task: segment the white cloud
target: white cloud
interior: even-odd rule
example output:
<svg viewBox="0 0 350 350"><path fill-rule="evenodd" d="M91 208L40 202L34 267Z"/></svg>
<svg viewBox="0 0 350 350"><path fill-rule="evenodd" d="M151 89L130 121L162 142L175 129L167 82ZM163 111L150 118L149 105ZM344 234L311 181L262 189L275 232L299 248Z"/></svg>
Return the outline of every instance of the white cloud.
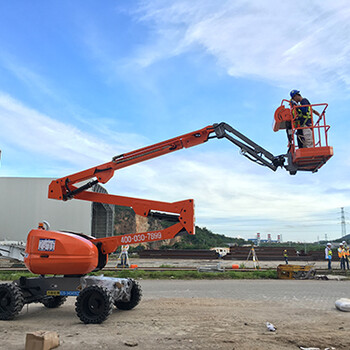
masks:
<svg viewBox="0 0 350 350"><path fill-rule="evenodd" d="M142 66L150 65L162 59L181 54L199 47L217 59L218 63L226 69L228 74L237 77L250 77L266 80L288 88L292 85L315 90L323 94L336 86L350 90L350 43L348 39L350 35L350 4L346 1L323 2L315 1L304 2L300 0L293 2L293 7L289 2L276 1L262 2L245 0L213 2L208 0L178 1L152 1L141 1L142 6L137 13L139 20L151 24L153 29L152 43L147 43L141 47L135 61Z"/></svg>
<svg viewBox="0 0 350 350"><path fill-rule="evenodd" d="M30 88L31 92L35 94L38 91L54 100L58 99L56 94L54 90L50 85L48 81L41 76L35 72L29 69L24 65L17 60L17 58L8 53L1 51L0 54L0 61L3 67L10 72L13 76L24 84L28 88Z"/></svg>
<svg viewBox="0 0 350 350"><path fill-rule="evenodd" d="M3 144L6 143L17 149L21 149L25 157L31 154L42 155L51 160L62 160L67 162L75 167L86 167L89 163L91 166L110 161L112 157L120 153L128 151L136 146L140 146L139 141L145 139L133 134L110 132L103 128L98 131L105 135L104 138L99 138L94 129L91 133L82 132L79 128L67 123L58 121L33 109L29 108L8 95L0 93L0 135ZM108 134L108 140L113 139L113 143L105 142Z"/></svg>

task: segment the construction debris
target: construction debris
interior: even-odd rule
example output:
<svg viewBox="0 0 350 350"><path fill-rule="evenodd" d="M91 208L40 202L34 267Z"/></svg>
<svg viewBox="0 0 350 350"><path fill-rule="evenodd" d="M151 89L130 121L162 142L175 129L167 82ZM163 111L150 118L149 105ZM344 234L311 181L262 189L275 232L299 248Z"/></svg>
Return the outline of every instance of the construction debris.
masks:
<svg viewBox="0 0 350 350"><path fill-rule="evenodd" d="M270 322L266 322L266 326L268 330L274 332L276 331L276 327L271 323Z"/></svg>
<svg viewBox="0 0 350 350"><path fill-rule="evenodd" d="M323 349L319 348L311 347L304 348L306 347L300 347L301 350L323 350ZM336 348L332 347L328 347L324 349L324 350L336 350Z"/></svg>
<svg viewBox="0 0 350 350"><path fill-rule="evenodd" d="M26 245L24 242L20 241L1 241L0 244L0 257L3 258L8 258L17 260L23 262L24 258Z"/></svg>
<svg viewBox="0 0 350 350"><path fill-rule="evenodd" d="M341 298L335 302L335 305L338 310L346 312L350 312L350 299L346 298Z"/></svg>
<svg viewBox="0 0 350 350"><path fill-rule="evenodd" d="M211 265L199 267L197 269L198 272L225 272L225 268L220 266L222 265L220 263L216 265Z"/></svg>
<svg viewBox="0 0 350 350"><path fill-rule="evenodd" d="M138 343L135 341L126 340L125 342L124 340L124 345L128 346L129 347L134 347L138 346Z"/></svg>
<svg viewBox="0 0 350 350"><path fill-rule="evenodd" d="M280 264L277 268L277 274L279 279L311 279L315 277L316 271L313 265L307 265L303 266L299 265Z"/></svg>

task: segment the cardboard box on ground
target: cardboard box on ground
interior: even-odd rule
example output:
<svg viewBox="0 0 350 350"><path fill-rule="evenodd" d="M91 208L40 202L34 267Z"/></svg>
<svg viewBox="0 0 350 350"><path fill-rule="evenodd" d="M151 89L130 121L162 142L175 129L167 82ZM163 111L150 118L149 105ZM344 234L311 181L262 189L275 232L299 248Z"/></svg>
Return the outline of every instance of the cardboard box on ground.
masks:
<svg viewBox="0 0 350 350"><path fill-rule="evenodd" d="M26 334L26 339L25 350L48 350L53 349L59 346L60 345L59 336L57 332L49 331L38 331L34 332L31 332Z"/></svg>

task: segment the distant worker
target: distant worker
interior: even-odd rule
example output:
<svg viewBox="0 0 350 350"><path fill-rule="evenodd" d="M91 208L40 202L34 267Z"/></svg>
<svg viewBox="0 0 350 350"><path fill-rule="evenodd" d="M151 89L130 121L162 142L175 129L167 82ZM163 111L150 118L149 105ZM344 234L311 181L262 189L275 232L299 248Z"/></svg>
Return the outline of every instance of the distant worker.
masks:
<svg viewBox="0 0 350 350"><path fill-rule="evenodd" d="M338 256L340 260L340 269L346 270L345 269L345 252L344 245L345 244L341 243L338 249Z"/></svg>
<svg viewBox="0 0 350 350"><path fill-rule="evenodd" d="M313 134L311 128L305 128L304 127L311 127L312 125L311 110L310 103L308 99L302 97L299 90L292 90L290 93L291 98L290 103L292 108L299 105L302 107L298 107L292 112L296 111L297 116L293 115L294 117L294 127L299 128L297 127L301 127L305 129L298 129L296 133L297 134L298 148L309 148L313 147ZM312 108L312 112L318 116L321 114Z"/></svg>
<svg viewBox="0 0 350 350"><path fill-rule="evenodd" d="M287 250L284 250L283 254L284 258L286 264L288 264L288 255Z"/></svg>
<svg viewBox="0 0 350 350"><path fill-rule="evenodd" d="M117 264L117 267L121 267L124 268L129 267L129 262L128 253L129 245L123 245L121 248L121 252L119 256L120 262L121 263Z"/></svg>
<svg viewBox="0 0 350 350"><path fill-rule="evenodd" d="M327 243L327 245L325 249L325 258L328 262L328 269L331 270L332 253L331 244L332 243Z"/></svg>
<svg viewBox="0 0 350 350"><path fill-rule="evenodd" d="M346 242L347 241L343 241L344 249L345 261L347 269L349 270L349 257L350 253L349 251L349 247Z"/></svg>

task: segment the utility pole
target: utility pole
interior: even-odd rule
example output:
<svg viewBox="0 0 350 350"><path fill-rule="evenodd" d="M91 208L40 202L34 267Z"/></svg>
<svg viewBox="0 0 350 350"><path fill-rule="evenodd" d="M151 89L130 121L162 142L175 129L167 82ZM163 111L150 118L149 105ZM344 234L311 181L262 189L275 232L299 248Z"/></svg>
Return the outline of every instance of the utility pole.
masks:
<svg viewBox="0 0 350 350"><path fill-rule="evenodd" d="M341 207L341 231L342 237L346 236L346 227L345 214L344 207Z"/></svg>

